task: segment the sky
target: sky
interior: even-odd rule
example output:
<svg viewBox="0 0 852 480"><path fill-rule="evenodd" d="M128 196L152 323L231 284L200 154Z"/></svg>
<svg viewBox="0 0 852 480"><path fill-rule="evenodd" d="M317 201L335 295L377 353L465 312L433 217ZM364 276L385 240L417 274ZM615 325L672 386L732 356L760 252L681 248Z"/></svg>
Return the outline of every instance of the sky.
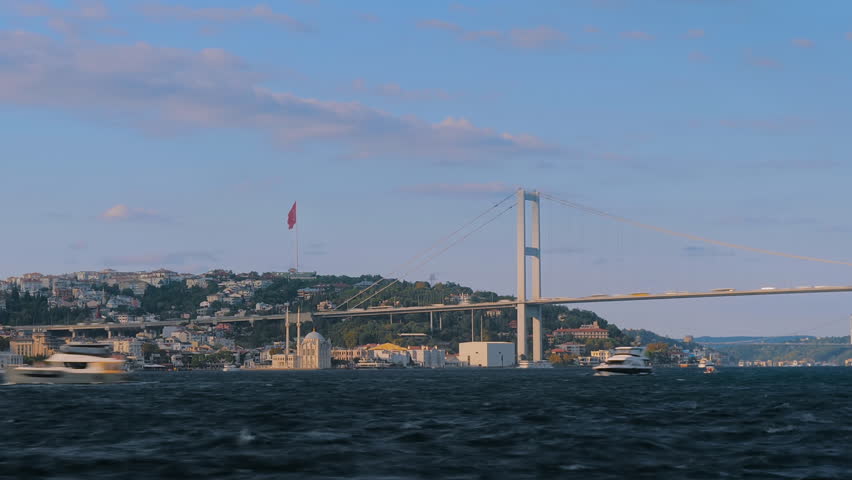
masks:
<svg viewBox="0 0 852 480"><path fill-rule="evenodd" d="M819 3L734 0L431 1L427 2L298 0L263 3L214 1L0 1L0 195L4 211L0 237L0 276L100 269L145 270L160 268L196 273L212 269L282 271L295 266L296 231L286 228L287 211L297 201L300 269L329 274L378 274L412 280L451 281L504 294L515 294L515 210L490 209L520 187L652 225L752 247L850 262L852 146L847 139L852 127L852 4L838 0ZM852 284L850 267L748 253L641 230L542 199L543 296ZM586 306L622 327L651 329L667 335L847 335L851 294L817 294L705 300L655 301ZM422 266L412 258L486 211L491 212L449 240L459 242Z"/></svg>

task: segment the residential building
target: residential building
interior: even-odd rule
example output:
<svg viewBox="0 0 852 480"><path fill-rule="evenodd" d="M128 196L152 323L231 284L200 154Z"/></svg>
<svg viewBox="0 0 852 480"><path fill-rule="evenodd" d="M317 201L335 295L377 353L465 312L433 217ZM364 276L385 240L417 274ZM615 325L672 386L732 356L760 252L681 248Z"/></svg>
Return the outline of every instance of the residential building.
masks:
<svg viewBox="0 0 852 480"><path fill-rule="evenodd" d="M571 335L575 338L580 339L605 339L609 337L609 333L608 330L601 328L596 320L591 324L585 324L580 326L580 328L573 329L561 328L554 330L553 334L554 338L565 337L563 336Z"/></svg>
<svg viewBox="0 0 852 480"><path fill-rule="evenodd" d="M185 280L185 285L186 283L187 288L191 288L197 286L204 289L208 288L209 280L203 277L199 277L197 278L189 278Z"/></svg>
<svg viewBox="0 0 852 480"><path fill-rule="evenodd" d="M133 279L128 281L123 282L119 282L118 285L121 290L130 289L134 295L138 296L142 296L145 292L149 285L150 284L140 280Z"/></svg>
<svg viewBox="0 0 852 480"><path fill-rule="evenodd" d="M557 345L556 348L562 350L561 354L562 353L566 353L571 355L580 356L585 355L585 344L579 343L570 342Z"/></svg>

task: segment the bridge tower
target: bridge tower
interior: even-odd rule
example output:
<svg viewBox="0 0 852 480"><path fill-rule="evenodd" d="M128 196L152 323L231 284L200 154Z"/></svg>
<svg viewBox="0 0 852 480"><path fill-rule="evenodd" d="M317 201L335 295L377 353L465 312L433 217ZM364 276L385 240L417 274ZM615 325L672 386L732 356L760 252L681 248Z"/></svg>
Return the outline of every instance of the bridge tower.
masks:
<svg viewBox="0 0 852 480"><path fill-rule="evenodd" d="M519 303L517 307L517 353L518 361L528 360L527 320L531 318L532 328L532 360L536 362L542 361L541 305L526 305L527 296L526 285L526 257L531 257L531 274L532 286L531 291L532 299L541 299L541 258L540 235L540 195L538 191L528 192L520 187L517 191L517 296ZM531 202L531 212L532 220L530 246L526 241L526 201Z"/></svg>

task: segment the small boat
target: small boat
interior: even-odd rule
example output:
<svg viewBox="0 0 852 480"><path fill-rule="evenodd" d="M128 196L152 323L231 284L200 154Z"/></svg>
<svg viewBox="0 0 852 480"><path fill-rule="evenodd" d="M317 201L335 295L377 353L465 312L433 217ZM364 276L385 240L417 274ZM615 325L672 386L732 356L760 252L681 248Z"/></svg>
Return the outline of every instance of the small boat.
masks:
<svg viewBox="0 0 852 480"><path fill-rule="evenodd" d="M121 356L113 356L110 345L91 343L70 343L60 347L59 352L52 355L41 365L10 368L6 370L6 382L16 384L66 384L113 383L125 381L127 376L125 361Z"/></svg>
<svg viewBox="0 0 852 480"><path fill-rule="evenodd" d="M703 373L708 374L713 374L717 373L717 372L716 368L712 365L710 365L706 367Z"/></svg>
<svg viewBox="0 0 852 480"><path fill-rule="evenodd" d="M594 367L595 374L599 376L622 375L647 375L652 373L652 367L650 361L645 354L645 347L617 347L612 355L599 365Z"/></svg>
<svg viewBox="0 0 852 480"><path fill-rule="evenodd" d="M239 371L240 369L240 367L236 365L232 364L231 364L223 366L223 372Z"/></svg>
<svg viewBox="0 0 852 480"><path fill-rule="evenodd" d="M519 360L517 368L525 369L536 368L553 368L553 365L548 361L539 361Z"/></svg>
<svg viewBox="0 0 852 480"><path fill-rule="evenodd" d="M143 364L142 369L145 371L168 371L168 368L166 366L158 364Z"/></svg>

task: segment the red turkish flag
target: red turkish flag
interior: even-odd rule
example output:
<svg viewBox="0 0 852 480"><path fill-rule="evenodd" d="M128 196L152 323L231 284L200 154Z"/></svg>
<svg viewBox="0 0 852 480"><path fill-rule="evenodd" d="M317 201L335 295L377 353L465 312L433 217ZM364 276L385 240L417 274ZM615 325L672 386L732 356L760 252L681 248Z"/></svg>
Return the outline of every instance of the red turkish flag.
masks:
<svg viewBox="0 0 852 480"><path fill-rule="evenodd" d="M287 220L288 228L289 229L293 229L294 225L296 224L297 214L297 205L295 201L288 214Z"/></svg>

